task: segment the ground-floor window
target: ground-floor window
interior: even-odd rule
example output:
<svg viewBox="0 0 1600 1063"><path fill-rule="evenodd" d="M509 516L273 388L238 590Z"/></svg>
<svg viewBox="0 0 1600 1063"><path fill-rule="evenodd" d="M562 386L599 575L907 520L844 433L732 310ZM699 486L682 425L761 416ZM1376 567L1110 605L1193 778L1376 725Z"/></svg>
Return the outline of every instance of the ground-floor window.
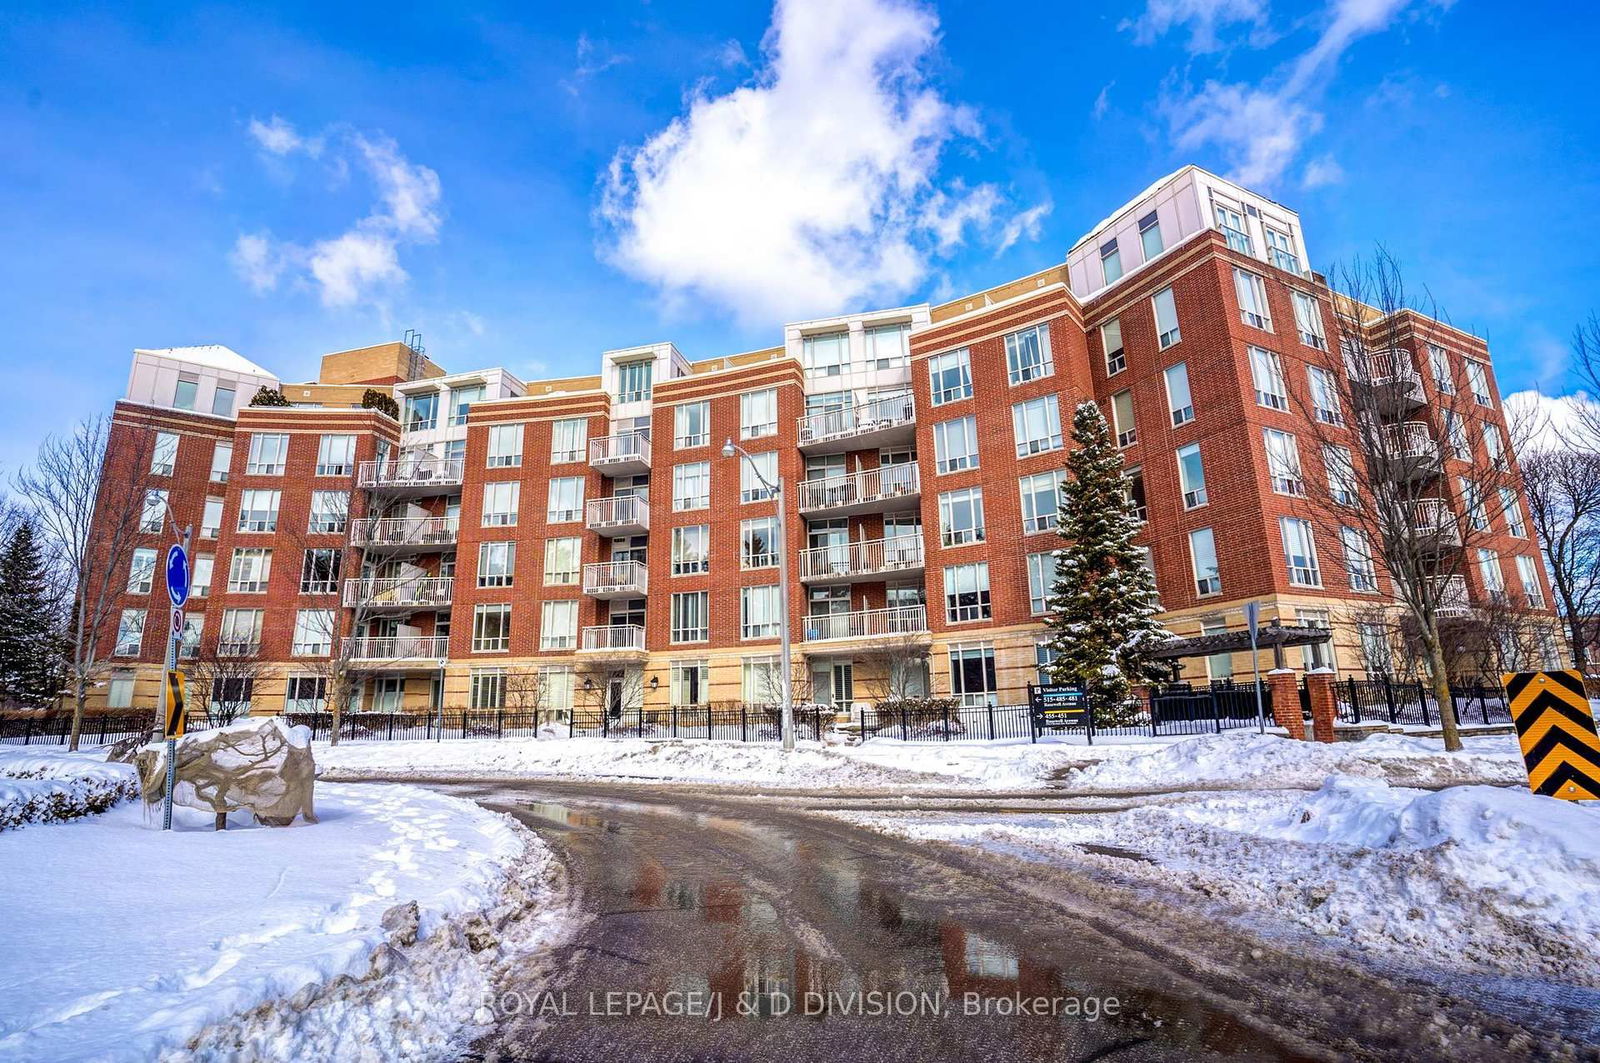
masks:
<svg viewBox="0 0 1600 1063"><path fill-rule="evenodd" d="M226 719L230 719L249 713L253 694L253 677L219 677L214 679L209 709L211 713Z"/></svg>
<svg viewBox="0 0 1600 1063"><path fill-rule="evenodd" d="M286 680L285 695L285 712L320 712L326 709L326 678L321 676L291 676Z"/></svg>
<svg viewBox="0 0 1600 1063"><path fill-rule="evenodd" d="M474 709L502 709L505 705L506 673L501 669L476 669L470 675L470 707Z"/></svg>
<svg viewBox="0 0 1600 1063"><path fill-rule="evenodd" d="M704 705L708 700L708 663L704 660L685 660L672 662L670 674L670 690L671 704L678 707Z"/></svg>
<svg viewBox="0 0 1600 1063"><path fill-rule="evenodd" d="M1041 641L1035 645L1036 682L1039 686L1054 683L1053 672L1054 663L1058 655L1053 645L1049 642Z"/></svg>
<svg viewBox="0 0 1600 1063"><path fill-rule="evenodd" d="M953 646L949 652L951 694L967 705L979 705L992 704L997 686L995 656L992 644Z"/></svg>
<svg viewBox="0 0 1600 1063"><path fill-rule="evenodd" d="M130 708L133 702L134 682L134 676L130 673L119 673L111 678L108 688L107 704L108 708Z"/></svg>

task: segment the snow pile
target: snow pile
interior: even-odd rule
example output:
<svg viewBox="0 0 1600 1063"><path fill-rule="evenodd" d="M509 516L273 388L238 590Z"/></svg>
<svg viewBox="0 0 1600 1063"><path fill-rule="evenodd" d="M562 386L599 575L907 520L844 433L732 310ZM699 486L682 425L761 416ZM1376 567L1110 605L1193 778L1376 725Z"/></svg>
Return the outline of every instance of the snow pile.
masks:
<svg viewBox="0 0 1600 1063"><path fill-rule="evenodd" d="M1088 745L1047 740L1034 745L1024 738L940 743L909 743L878 739L852 747L840 747L839 753L854 760L892 770L908 770L942 777L943 783L985 789L1035 789L1066 773L1108 761L1123 761L1182 739L1145 737L1133 743Z"/></svg>
<svg viewBox="0 0 1600 1063"><path fill-rule="evenodd" d="M558 869L537 838L510 820L466 802L410 787L321 785L316 793L321 824L274 829L247 825L214 834L210 815L180 809L175 832L154 830L138 805L123 806L96 819L0 834L0 895L6 896L7 932L0 958L0 1059L139 1060L154 1058L411 1059L447 1056L472 1034L480 999L514 948L536 944L554 935L561 915L549 905Z"/></svg>
<svg viewBox="0 0 1600 1063"><path fill-rule="evenodd" d="M102 812L138 796L139 786L131 765L109 764L86 755L52 751L7 751L0 751L0 832L31 824L59 822Z"/></svg>

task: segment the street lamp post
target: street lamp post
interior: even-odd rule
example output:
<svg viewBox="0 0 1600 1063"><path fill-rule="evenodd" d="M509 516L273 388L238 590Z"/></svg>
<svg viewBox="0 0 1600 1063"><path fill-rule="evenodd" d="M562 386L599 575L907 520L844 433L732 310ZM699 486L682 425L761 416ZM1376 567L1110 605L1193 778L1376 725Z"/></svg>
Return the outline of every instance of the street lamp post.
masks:
<svg viewBox="0 0 1600 1063"><path fill-rule="evenodd" d="M781 732L782 748L786 751L793 751L795 747L794 733L789 590L789 566L786 503L782 487L783 477L778 473L777 483L768 482L747 451L733 442L730 436L722 449L723 458L732 458L736 453L748 461L758 480L772 493L777 504L778 550L779 559L780 647Z"/></svg>

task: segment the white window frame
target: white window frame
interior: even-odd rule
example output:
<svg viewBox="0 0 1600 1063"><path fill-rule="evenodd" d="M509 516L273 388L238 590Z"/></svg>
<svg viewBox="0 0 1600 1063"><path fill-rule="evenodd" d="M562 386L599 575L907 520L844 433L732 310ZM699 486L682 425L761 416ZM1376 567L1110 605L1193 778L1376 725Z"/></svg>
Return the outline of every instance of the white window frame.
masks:
<svg viewBox="0 0 1600 1063"><path fill-rule="evenodd" d="M674 449L687 449L709 445L711 438L711 404L707 399L698 401L681 403L674 407ZM698 419L698 430L694 423Z"/></svg>
<svg viewBox="0 0 1600 1063"><path fill-rule="evenodd" d="M1305 494L1306 486L1296 438L1293 434L1272 428L1263 428L1263 437L1271 489L1276 494L1299 497Z"/></svg>
<svg viewBox="0 0 1600 1063"><path fill-rule="evenodd" d="M513 424L497 424L489 426L486 453L486 468L503 468L520 467L522 463L524 436L524 426L521 422ZM552 462L556 461L553 442Z"/></svg>
<svg viewBox="0 0 1600 1063"><path fill-rule="evenodd" d="M513 527L518 524L520 507L520 481L497 481L484 484L481 505L481 527Z"/></svg>
<svg viewBox="0 0 1600 1063"><path fill-rule="evenodd" d="M317 461L314 472L316 476L351 476L355 470L357 442L357 435L346 433L326 433L319 436Z"/></svg>
<svg viewBox="0 0 1600 1063"><path fill-rule="evenodd" d="M1199 442L1179 448L1175 455L1184 510L1196 509L1208 505L1209 499L1206 483L1203 454ZM1190 475L1190 467L1186 463L1185 458L1192 455L1195 460L1193 464L1198 471L1198 482L1192 482Z"/></svg>
<svg viewBox="0 0 1600 1063"><path fill-rule="evenodd" d="M678 463L673 467L672 474L673 483L672 509L675 513L710 508L710 463L705 461Z"/></svg>
<svg viewBox="0 0 1600 1063"><path fill-rule="evenodd" d="M979 468L980 462L975 415L970 415L960 418L937 422L933 426L936 473L943 474ZM953 449L958 444L965 448L959 453Z"/></svg>
<svg viewBox="0 0 1600 1063"><path fill-rule="evenodd" d="M1222 593L1222 582L1220 578L1220 566L1215 543L1214 529L1208 527L1191 530L1188 540L1192 577L1197 597L1209 597ZM1205 544L1205 552L1209 554L1209 565L1202 565L1201 543Z"/></svg>
<svg viewBox="0 0 1600 1063"><path fill-rule="evenodd" d="M1320 304L1313 296L1298 290L1290 290L1299 340L1303 345L1320 350L1327 350L1327 342Z"/></svg>
<svg viewBox="0 0 1600 1063"><path fill-rule="evenodd" d="M710 527L707 523L674 527L670 538L670 572L672 576L701 575L709 573Z"/></svg>
<svg viewBox="0 0 1600 1063"><path fill-rule="evenodd" d="M283 475L286 467L290 436L286 433L266 432L252 432L250 438L246 470L246 474L268 476Z"/></svg>
<svg viewBox="0 0 1600 1063"><path fill-rule="evenodd" d="M992 619L992 601L988 561L975 561L943 567L943 585L945 600L946 621L951 624L968 623ZM971 596L971 602L963 602L961 598Z"/></svg>
<svg viewBox="0 0 1600 1063"><path fill-rule="evenodd" d="M932 356L928 360L931 404L936 407L971 398L973 391L970 363L970 352L966 347ZM948 378L951 373L955 374L953 381ZM947 378L941 387L941 377Z"/></svg>
<svg viewBox="0 0 1600 1063"><path fill-rule="evenodd" d="M475 653L509 652L512 610L510 603L478 603L474 606L471 650ZM490 629L489 618L497 618L498 622L494 626L497 632Z"/></svg>
<svg viewBox="0 0 1600 1063"><path fill-rule="evenodd" d="M585 462L588 445L588 419L581 417L556 419L552 423L551 448L551 463L556 464Z"/></svg>
<svg viewBox="0 0 1600 1063"><path fill-rule="evenodd" d="M1012 404L1012 417L1016 456L1020 458L1060 450L1064 445L1058 396L1053 393Z"/></svg>
<svg viewBox="0 0 1600 1063"><path fill-rule="evenodd" d="M571 586L579 584L581 571L582 539L577 536L558 536L545 539L544 547L542 581L544 586Z"/></svg>
<svg viewBox="0 0 1600 1063"><path fill-rule="evenodd" d="M150 475L169 476L174 474L179 444L179 434L159 430L156 434L151 456Z"/></svg>
<svg viewBox="0 0 1600 1063"><path fill-rule="evenodd" d="M1059 556L1057 551L1046 551L1026 554L1026 561L1029 589L1029 600L1030 614L1036 616L1045 614L1048 610L1052 586L1057 572Z"/></svg>
<svg viewBox="0 0 1600 1063"><path fill-rule="evenodd" d="M329 656L332 651L335 610L329 609L301 609L296 612L291 644L291 656Z"/></svg>
<svg viewBox="0 0 1600 1063"><path fill-rule="evenodd" d="M1246 346L1256 403L1261 407L1282 411L1288 411L1287 390L1280 357L1277 352L1254 344Z"/></svg>
<svg viewBox="0 0 1600 1063"><path fill-rule="evenodd" d="M475 584L480 588L510 587L514 585L516 546L515 540L491 540L480 542Z"/></svg>
<svg viewBox="0 0 1600 1063"><path fill-rule="evenodd" d="M741 587L741 604L740 608L741 640L778 638L780 633L780 616L779 589L776 584Z"/></svg>
<svg viewBox="0 0 1600 1063"><path fill-rule="evenodd" d="M670 622L669 641L674 644L700 643L709 641L709 593L703 589L698 591L673 592L670 602Z"/></svg>
<svg viewBox="0 0 1600 1063"><path fill-rule="evenodd" d="M1019 480L1019 489L1024 535L1055 531L1058 523L1061 490L1065 473L1054 471L1022 476ZM1039 502L1046 493L1038 487L1042 483L1048 485L1049 504L1041 512Z"/></svg>
<svg viewBox="0 0 1600 1063"><path fill-rule="evenodd" d="M585 480L583 476L553 477L548 483L546 522L552 524L577 522L584 520Z"/></svg>
<svg viewBox="0 0 1600 1063"><path fill-rule="evenodd" d="M740 560L741 570L754 570L777 567L780 559L776 517L762 517L741 521ZM767 549L763 552L757 553L752 550L752 535L764 532Z"/></svg>
<svg viewBox="0 0 1600 1063"><path fill-rule="evenodd" d="M1151 295L1151 307L1157 335L1159 349L1164 350L1180 342L1182 338L1179 319L1172 287L1168 286ZM1164 322L1164 318L1170 318L1170 325Z"/></svg>
<svg viewBox="0 0 1600 1063"><path fill-rule="evenodd" d="M1163 370L1163 381L1167 398L1171 425L1177 427L1194 420L1195 414L1192 395L1186 362L1181 361ZM1174 373L1177 381L1176 387Z"/></svg>
<svg viewBox="0 0 1600 1063"><path fill-rule="evenodd" d="M539 647L541 651L553 651L572 650L576 648L578 636L578 602L572 599L543 600L541 607Z"/></svg>
<svg viewBox="0 0 1600 1063"><path fill-rule="evenodd" d="M740 434L743 441L777 434L778 408L778 395L775 387L740 394Z"/></svg>
<svg viewBox="0 0 1600 1063"><path fill-rule="evenodd" d="M1125 346L1123 341L1119 317L1114 317L1100 326L1100 335L1107 376L1113 376L1125 370L1127 366Z"/></svg>
<svg viewBox="0 0 1600 1063"><path fill-rule="evenodd" d="M1042 323L1004 335L1004 341L1007 363L1009 384L1013 386L1053 376L1053 362L1048 325Z"/></svg>
<svg viewBox="0 0 1600 1063"><path fill-rule="evenodd" d="M941 493L938 497L938 504L941 542L946 548L984 542L986 535L982 487L974 486Z"/></svg>
<svg viewBox="0 0 1600 1063"><path fill-rule="evenodd" d="M1290 585L1321 588L1322 582L1313 526L1309 520L1293 517L1280 517L1279 521L1283 555ZM1299 544L1305 548L1303 553L1297 552L1292 544L1292 540L1299 540Z"/></svg>
<svg viewBox="0 0 1600 1063"><path fill-rule="evenodd" d="M740 503L766 502L774 499L774 486L778 480L778 455L776 451L765 451L747 455L746 460L740 460ZM760 478L765 476L766 484Z"/></svg>

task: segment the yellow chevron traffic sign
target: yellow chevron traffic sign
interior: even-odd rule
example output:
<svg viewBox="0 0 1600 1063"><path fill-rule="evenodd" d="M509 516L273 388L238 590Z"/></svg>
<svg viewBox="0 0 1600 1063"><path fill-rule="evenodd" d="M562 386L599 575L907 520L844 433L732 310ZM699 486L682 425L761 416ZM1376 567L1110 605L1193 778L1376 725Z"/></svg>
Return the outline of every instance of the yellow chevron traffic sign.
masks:
<svg viewBox="0 0 1600 1063"><path fill-rule="evenodd" d="M1574 670L1504 673L1503 680L1533 793L1571 800L1600 800L1600 740L1581 674Z"/></svg>
<svg viewBox="0 0 1600 1063"><path fill-rule="evenodd" d="M184 676L176 670L166 671L165 690L165 738L170 740L185 735L186 722Z"/></svg>

